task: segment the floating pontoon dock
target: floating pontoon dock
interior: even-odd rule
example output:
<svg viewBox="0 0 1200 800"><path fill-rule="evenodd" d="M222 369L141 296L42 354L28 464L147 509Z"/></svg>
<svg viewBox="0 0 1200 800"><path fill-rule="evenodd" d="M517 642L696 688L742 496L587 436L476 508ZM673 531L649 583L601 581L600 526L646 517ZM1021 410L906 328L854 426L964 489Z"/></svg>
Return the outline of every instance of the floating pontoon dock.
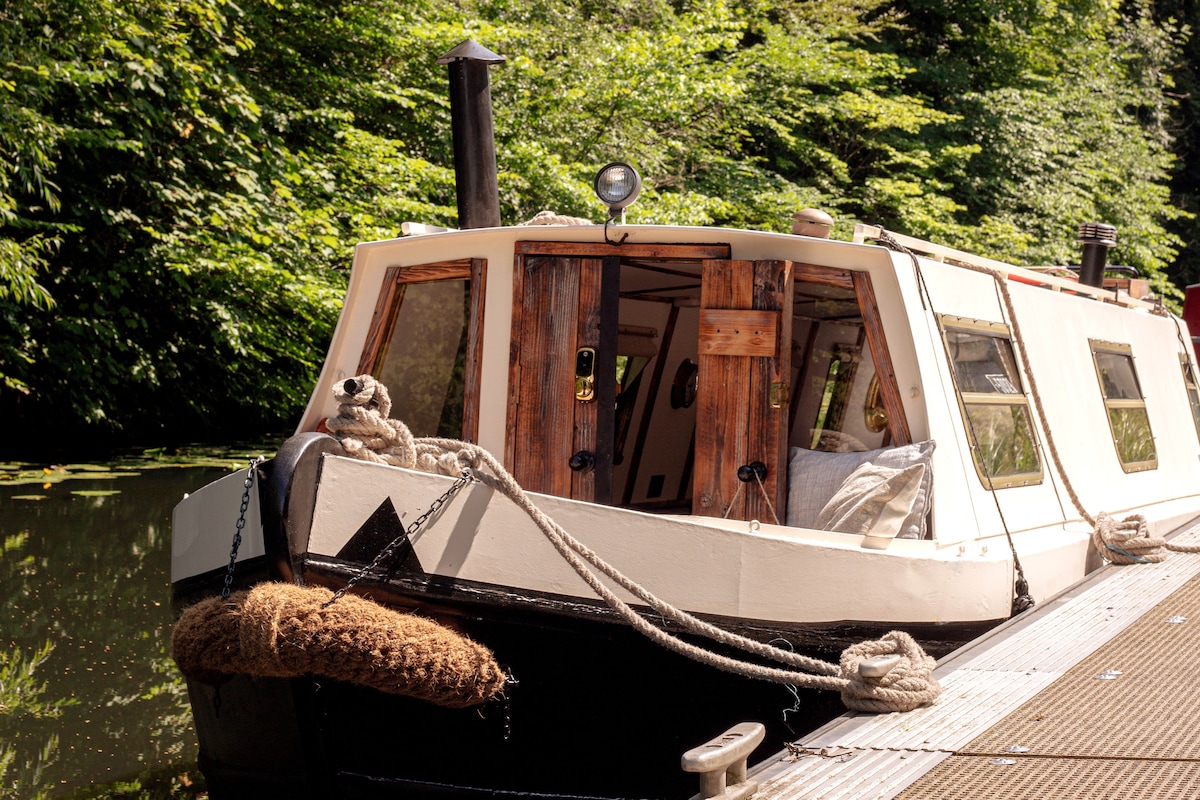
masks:
<svg viewBox="0 0 1200 800"><path fill-rule="evenodd" d="M969 798L973 800L1048 798L1095 800L1102 798L1200 798L1200 555L1167 552L1162 563L1104 567L1058 598L1046 602L948 656L934 673L944 689L936 704L912 712L881 715L848 713L796 742L788 750L748 771L758 786L754 800ZM1193 523L1169 542L1182 544L1200 543L1200 526Z"/></svg>

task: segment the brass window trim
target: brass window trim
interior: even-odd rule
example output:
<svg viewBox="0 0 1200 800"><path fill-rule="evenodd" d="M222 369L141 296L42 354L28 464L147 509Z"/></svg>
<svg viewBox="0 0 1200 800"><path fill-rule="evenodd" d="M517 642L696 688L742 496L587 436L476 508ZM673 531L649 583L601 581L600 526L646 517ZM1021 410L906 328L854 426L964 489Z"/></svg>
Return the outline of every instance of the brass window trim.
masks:
<svg viewBox="0 0 1200 800"><path fill-rule="evenodd" d="M1006 340L1012 348L1012 335L1008 326L1002 323L938 313L937 318L952 382L972 456L971 460L978 478L985 489L993 490L1041 484L1044 480L1045 472L1037 428L1022 374L1018 365L1014 363L1015 375L1018 381L1018 393L986 392L963 392L960 387L947 331L952 330L980 334ZM1002 406L1021 407L1029 424L1028 429L1038 469L1033 471L990 476L984 471L975 432L969 418L968 407ZM1014 362L1017 353L1013 347Z"/></svg>
<svg viewBox="0 0 1200 800"><path fill-rule="evenodd" d="M1149 415L1141 380L1138 374L1131 344L1095 339L1088 339L1098 388L1104 405L1114 450L1123 470L1128 473L1153 470L1158 468L1157 448L1154 444L1155 437L1149 423ZM1135 409L1145 411L1147 428L1153 448L1153 458L1136 461L1127 461L1123 458L1118 441L1118 433L1113 427L1112 411L1124 409ZM1139 399L1122 398L1108 398L1105 391L1104 382L1098 358L1099 353L1122 356L1127 358Z"/></svg>

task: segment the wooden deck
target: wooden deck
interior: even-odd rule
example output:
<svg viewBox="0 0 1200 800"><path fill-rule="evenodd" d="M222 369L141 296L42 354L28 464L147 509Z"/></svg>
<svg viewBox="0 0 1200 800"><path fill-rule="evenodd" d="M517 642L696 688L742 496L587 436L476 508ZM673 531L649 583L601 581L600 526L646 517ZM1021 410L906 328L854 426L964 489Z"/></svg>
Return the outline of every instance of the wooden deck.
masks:
<svg viewBox="0 0 1200 800"><path fill-rule="evenodd" d="M1065 594L1044 603L945 658L934 673L944 689L936 704L912 712L881 715L848 713L796 742L794 748L752 768L748 777L759 782L755 800L926 798L987 800L1041 798L1200 798L1200 555L1169 552L1162 563L1105 567ZM1200 542L1200 526L1193 523L1171 541L1192 544Z"/></svg>

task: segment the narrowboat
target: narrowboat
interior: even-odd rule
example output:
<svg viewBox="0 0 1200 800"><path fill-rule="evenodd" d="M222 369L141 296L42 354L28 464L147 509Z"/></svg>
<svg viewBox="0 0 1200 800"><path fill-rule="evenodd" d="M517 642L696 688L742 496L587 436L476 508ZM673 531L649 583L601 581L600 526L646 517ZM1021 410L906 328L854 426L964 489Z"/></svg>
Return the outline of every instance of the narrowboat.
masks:
<svg viewBox="0 0 1200 800"><path fill-rule="evenodd" d="M765 724L764 750L778 751L822 705L792 685L723 668L739 649L690 627L689 619L780 650L829 659L862 640L903 630L935 658L1075 583L1107 559L1096 534L1107 522L1134 520L1149 537L1166 537L1200 515L1200 391L1190 333L1136 279L1104 277L1112 227L1084 224L1079 271L1014 266L861 224L850 241L831 240L823 214L798 213L793 233L623 223L624 206L637 192L633 167L614 163L597 180L602 223L539 214L532 224L441 230L411 226L406 236L358 245L339 323L299 428L270 459L196 490L174 510L172 584L178 609L271 582L324 590L427 620L491 653L503 674L500 688L479 704L451 706L366 685L333 670L185 670L210 796L673 798L695 794L695 778L680 770L680 754L740 721ZM270 633L279 649L310 655L276 610ZM340 647L358 646L355 632L340 631ZM351 426L371 415L376 434Z"/></svg>

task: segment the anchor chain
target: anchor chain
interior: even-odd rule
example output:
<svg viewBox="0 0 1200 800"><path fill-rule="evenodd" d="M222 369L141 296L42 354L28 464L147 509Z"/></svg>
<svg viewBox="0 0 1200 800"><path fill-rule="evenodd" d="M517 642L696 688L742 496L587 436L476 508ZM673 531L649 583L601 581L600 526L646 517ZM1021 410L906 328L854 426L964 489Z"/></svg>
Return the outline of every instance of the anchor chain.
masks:
<svg viewBox="0 0 1200 800"><path fill-rule="evenodd" d="M321 607L327 607L343 596L373 570L392 556L400 545L418 531L428 518L434 514L456 493L467 483L475 480L468 470L463 470L459 476L443 494L432 502L429 508L412 522L405 531L394 539L378 553L372 561L358 570L343 587L339 588Z"/></svg>
<svg viewBox="0 0 1200 800"><path fill-rule="evenodd" d="M232 544L229 563L227 569L221 594L222 600L227 600L230 595L238 552L242 539L242 534L246 521L245 517L250 503L250 493L255 481L258 466L264 459L260 457L255 457L250 460L244 485L244 489Z"/></svg>

